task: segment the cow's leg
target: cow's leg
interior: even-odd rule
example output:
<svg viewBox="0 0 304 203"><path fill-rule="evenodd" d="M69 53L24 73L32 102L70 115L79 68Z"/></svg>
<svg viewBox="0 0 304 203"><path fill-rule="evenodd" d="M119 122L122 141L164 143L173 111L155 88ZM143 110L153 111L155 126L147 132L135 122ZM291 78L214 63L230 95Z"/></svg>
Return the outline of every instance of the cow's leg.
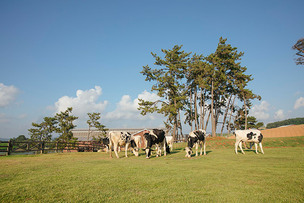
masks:
<svg viewBox="0 0 304 203"><path fill-rule="evenodd" d="M206 147L206 142L204 140L203 144L204 150L204 155L206 155L206 149L205 151Z"/></svg>
<svg viewBox="0 0 304 203"><path fill-rule="evenodd" d="M196 156L198 156L198 145L199 145L197 141L196 143Z"/></svg>
<svg viewBox="0 0 304 203"><path fill-rule="evenodd" d="M129 143L126 143L125 148L125 157L129 157L127 156Z"/></svg>
<svg viewBox="0 0 304 203"><path fill-rule="evenodd" d="M161 156L161 149L158 144L155 144L156 148L156 157Z"/></svg>
<svg viewBox="0 0 304 203"><path fill-rule="evenodd" d="M167 152L166 147L166 142L167 144L166 140L163 141L163 145L164 149L163 147L164 152L164 156L166 156L166 150Z"/></svg>
<svg viewBox="0 0 304 203"><path fill-rule="evenodd" d="M114 143L114 151L117 158L119 158L118 151L117 153L118 149L118 144Z"/></svg>
<svg viewBox="0 0 304 203"><path fill-rule="evenodd" d="M110 154L110 158L112 158L112 145L111 140L109 144Z"/></svg>
<svg viewBox="0 0 304 203"><path fill-rule="evenodd" d="M236 141L235 144L235 153L238 154L237 149L238 151L238 147L239 141Z"/></svg>
<svg viewBox="0 0 304 203"><path fill-rule="evenodd" d="M262 148L262 143L260 142L259 144L262 154L264 154L263 147Z"/></svg>
<svg viewBox="0 0 304 203"><path fill-rule="evenodd" d="M257 151L258 146L257 143L254 143L255 147L255 151L257 155L258 153L258 149Z"/></svg>
<svg viewBox="0 0 304 203"><path fill-rule="evenodd" d="M200 149L200 156L202 156L202 152L203 150L202 146L202 142L199 143Z"/></svg>
<svg viewBox="0 0 304 203"><path fill-rule="evenodd" d="M146 158L149 159L150 158L151 150L150 148L146 148L145 152L146 150Z"/></svg>
<svg viewBox="0 0 304 203"><path fill-rule="evenodd" d="M242 148L242 141L239 142L239 146L240 148L242 153L245 154Z"/></svg>

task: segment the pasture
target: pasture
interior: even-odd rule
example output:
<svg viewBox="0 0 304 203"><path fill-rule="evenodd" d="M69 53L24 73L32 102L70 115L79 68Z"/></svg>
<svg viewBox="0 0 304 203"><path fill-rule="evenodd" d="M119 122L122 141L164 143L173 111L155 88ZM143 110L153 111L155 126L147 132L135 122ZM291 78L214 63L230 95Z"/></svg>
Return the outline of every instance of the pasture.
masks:
<svg viewBox="0 0 304 203"><path fill-rule="evenodd" d="M7 202L203 202L304 202L304 137L296 138L270 138L264 140L264 155L260 154L256 155L253 151L245 150L245 155L240 154L234 155L234 140L220 139L209 140L207 147L207 156L185 158L184 143L180 143L171 154L166 157L158 157L152 156L148 161L142 151L140 157L136 157L130 153L128 158L124 158L124 153L120 152L120 159L112 158L105 152L99 153L88 152L84 153L68 153L33 155L19 155L0 157L0 202ZM272 147L271 143L276 143Z"/></svg>

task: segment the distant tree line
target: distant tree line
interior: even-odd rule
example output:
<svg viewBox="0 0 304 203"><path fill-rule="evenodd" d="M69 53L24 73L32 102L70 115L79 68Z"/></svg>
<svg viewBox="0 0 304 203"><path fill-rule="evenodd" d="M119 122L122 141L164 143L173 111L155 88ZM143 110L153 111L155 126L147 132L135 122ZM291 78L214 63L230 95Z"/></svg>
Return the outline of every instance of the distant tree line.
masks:
<svg viewBox="0 0 304 203"><path fill-rule="evenodd" d="M55 141L66 142L76 141L78 139L73 136L72 131L76 126L73 122L79 118L72 115L72 107L68 107L64 112L57 113L54 117L45 117L41 123L32 123L33 128L28 129L29 133L31 137L30 139L34 141L51 141L54 133L59 134L59 137L55 139ZM89 119L87 122L88 126L89 124L88 140L92 137L90 137L93 127L101 132L99 137L93 139L98 139L103 136L104 136L107 130L105 125L102 125L99 121L100 117L100 113L94 113L88 113ZM24 136L23 136L19 138L24 138Z"/></svg>
<svg viewBox="0 0 304 203"><path fill-rule="evenodd" d="M276 128L281 126L290 125L299 125L304 124L304 118L291 118L293 119L289 119L281 121L270 123L269 122L266 126L267 129Z"/></svg>
<svg viewBox="0 0 304 203"><path fill-rule="evenodd" d="M248 118L249 110L252 105L251 101L254 99L261 99L261 96L255 94L247 87L249 82L253 80L252 75L246 74L247 67L241 65L240 61L244 53L237 50L238 49L225 42L228 40L221 37L215 52L208 55L188 53L182 50L182 46L176 45L170 50L161 49L165 57L161 57L154 53L151 53L155 60L154 64L155 68L146 65L141 72L145 77L145 81L154 82L151 91L155 91L161 99L157 101L152 101L139 99L139 109L142 115L155 112L162 114L167 118L165 124L167 129L171 129L174 136L182 132L182 127L181 112L185 112L185 116L184 123L189 125L193 129L206 129L210 119L212 130L212 136L215 136L217 127L221 124L221 135L226 125L228 131L235 129L248 129ZM257 125L256 119L251 117L251 124ZM237 105L237 100L241 102L240 106Z"/></svg>

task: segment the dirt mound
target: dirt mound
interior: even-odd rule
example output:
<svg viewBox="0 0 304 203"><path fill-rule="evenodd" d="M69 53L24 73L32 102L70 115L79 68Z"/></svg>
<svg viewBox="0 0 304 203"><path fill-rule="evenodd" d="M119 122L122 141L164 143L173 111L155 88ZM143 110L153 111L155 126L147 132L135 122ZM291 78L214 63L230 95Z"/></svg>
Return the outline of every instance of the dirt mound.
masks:
<svg viewBox="0 0 304 203"><path fill-rule="evenodd" d="M289 126L284 126L276 128L263 130L261 131L264 137L289 137L304 136L304 125L291 125Z"/></svg>

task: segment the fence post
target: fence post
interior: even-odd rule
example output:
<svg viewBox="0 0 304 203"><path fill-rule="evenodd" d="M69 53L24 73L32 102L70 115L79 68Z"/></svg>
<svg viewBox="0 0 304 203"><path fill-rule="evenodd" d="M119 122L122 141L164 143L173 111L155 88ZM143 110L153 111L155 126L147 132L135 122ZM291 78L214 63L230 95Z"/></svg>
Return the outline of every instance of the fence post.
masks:
<svg viewBox="0 0 304 203"><path fill-rule="evenodd" d="M13 144L11 140L10 140L8 144L7 151L7 155L11 155L11 153L13 148Z"/></svg>

